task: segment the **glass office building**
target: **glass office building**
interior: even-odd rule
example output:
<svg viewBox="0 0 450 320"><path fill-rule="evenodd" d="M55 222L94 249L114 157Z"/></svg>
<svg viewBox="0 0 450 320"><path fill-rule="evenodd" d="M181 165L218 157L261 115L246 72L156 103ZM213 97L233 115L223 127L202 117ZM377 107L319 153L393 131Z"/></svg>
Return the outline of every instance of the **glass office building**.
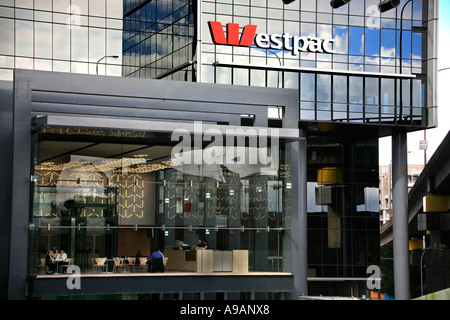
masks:
<svg viewBox="0 0 450 320"><path fill-rule="evenodd" d="M0 24L4 31L0 43L0 74L5 128L3 136L4 145L13 149L18 145L11 132L16 132L24 81L31 93L24 103L30 105L25 116L31 133L26 161L22 167L29 171L29 212L16 215L15 188L3 196L11 199L5 224L14 226L16 219L27 226L25 272L21 276L10 270L5 281L28 276L37 298L40 286L48 277L39 263L49 248L65 249L85 277L104 271L95 258L134 257L139 249L143 257L160 248L168 258L165 277L175 272L190 280L190 273L235 274L231 280L249 285L248 289L216 287L207 291L200 287L162 288L160 293L171 299L175 293L195 298L213 295L243 298L294 295L335 295L366 294L367 267L380 264L378 138L436 126L436 36L437 0L401 0L399 5L381 13L378 0L355 0L334 9L328 0L301 1L237 0L28 0L0 1ZM193 144L199 140L190 126L212 125L229 144L212 149L203 127L197 148L202 150L200 163L181 162L173 132L186 126ZM243 275L256 281L281 284L276 289L262 288L239 277ZM209 250L195 250L198 239L208 240ZM136 261L133 269L121 267L131 274L147 269ZM2 161L5 166L18 167L13 156ZM19 178L13 169L6 177L13 185ZM196 160L196 151L184 149L182 154ZM125 294L112 286L110 291L89 294ZM254 154L269 161L248 163ZM12 231L3 235L5 243L15 239ZM13 244L4 258L8 270ZM138 285L125 293L143 294ZM166 123L167 129L156 130L157 122ZM134 125L131 121L149 121L150 125ZM47 73L20 72L24 69L51 72ZM116 272L114 260L105 265ZM20 288L6 296L20 296Z"/></svg>

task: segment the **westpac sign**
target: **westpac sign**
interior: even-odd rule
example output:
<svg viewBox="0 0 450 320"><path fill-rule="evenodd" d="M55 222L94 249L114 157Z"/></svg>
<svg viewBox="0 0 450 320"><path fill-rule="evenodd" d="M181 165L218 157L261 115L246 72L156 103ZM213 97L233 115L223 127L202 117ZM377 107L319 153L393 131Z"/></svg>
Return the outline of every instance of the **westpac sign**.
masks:
<svg viewBox="0 0 450 320"><path fill-rule="evenodd" d="M209 21L208 23L212 37L213 42L217 45L225 45L251 47L254 43L256 47L264 49L283 50L291 51L293 55L297 55L300 52L323 53L331 54L335 53L334 47L335 39L321 39L316 37L292 36L289 33L269 35L265 33L256 34L257 25L247 25L243 28L242 35L239 34L239 24L233 23L227 23L227 36L225 36L222 23L215 21Z"/></svg>

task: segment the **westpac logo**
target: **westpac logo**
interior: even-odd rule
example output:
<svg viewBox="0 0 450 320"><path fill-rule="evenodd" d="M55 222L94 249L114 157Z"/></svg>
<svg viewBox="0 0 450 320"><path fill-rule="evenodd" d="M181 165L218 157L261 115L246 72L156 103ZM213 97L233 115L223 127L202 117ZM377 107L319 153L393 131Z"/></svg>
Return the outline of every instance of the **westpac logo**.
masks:
<svg viewBox="0 0 450 320"><path fill-rule="evenodd" d="M252 45L255 35L257 27L256 25L248 25L244 27L241 38L239 32L239 24L233 23L227 23L227 39L225 35L223 28L222 23L215 21L209 21L208 24L215 44L225 45L244 46L248 47Z"/></svg>
<svg viewBox="0 0 450 320"><path fill-rule="evenodd" d="M297 55L299 52L326 53L330 54L335 53L334 47L335 39L321 39L316 37L292 36L289 33L269 35L265 33L256 34L257 25L247 25L243 28L242 35L239 34L239 24L233 23L227 23L227 37L225 34L222 23L215 21L209 21L208 23L212 37L213 42L217 45L225 45L251 47L254 43L256 47L264 49L283 50L291 51L293 55Z"/></svg>

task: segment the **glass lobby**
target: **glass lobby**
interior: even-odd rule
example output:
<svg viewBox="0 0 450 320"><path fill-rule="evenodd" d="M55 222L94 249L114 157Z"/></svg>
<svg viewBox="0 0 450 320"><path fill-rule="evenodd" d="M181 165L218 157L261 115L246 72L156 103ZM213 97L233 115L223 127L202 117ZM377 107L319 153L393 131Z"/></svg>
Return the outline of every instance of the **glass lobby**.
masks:
<svg viewBox="0 0 450 320"><path fill-rule="evenodd" d="M175 144L169 134L148 132L94 129L43 127L33 134L35 141L33 187L33 205L30 221L30 274L45 274L45 267L38 267L48 249L63 249L83 273L113 272L114 268L112 260L105 268L95 268L95 258L135 257L139 250L143 257L147 257L155 250L160 249L168 259L165 272L233 272L233 258L248 261L248 266L244 263L245 272L289 272L289 253L290 201L291 185L289 163L289 145L280 140L279 147L279 162L268 171L252 165L208 165L202 167L176 164L170 156ZM195 263L201 251L196 248L199 239L206 240L213 255L213 265L203 270ZM145 268L122 269L129 272L147 272Z"/></svg>

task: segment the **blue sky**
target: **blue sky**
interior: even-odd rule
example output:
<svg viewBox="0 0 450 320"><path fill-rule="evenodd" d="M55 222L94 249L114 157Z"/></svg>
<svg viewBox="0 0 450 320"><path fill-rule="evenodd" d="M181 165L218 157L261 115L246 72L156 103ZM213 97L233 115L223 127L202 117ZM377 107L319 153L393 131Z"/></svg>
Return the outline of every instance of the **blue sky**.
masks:
<svg viewBox="0 0 450 320"><path fill-rule="evenodd" d="M429 160L434 152L438 147L442 140L447 134L450 129L450 91L447 86L450 82L450 69L439 72L438 77L438 128L427 130L426 135L429 146L427 153L427 160ZM447 18L450 16L450 0L439 0L439 24L438 47L438 69L450 68L450 19ZM413 164L424 164L424 154L422 150L419 150L419 141L424 138L424 131L408 134L408 163ZM391 160L391 137L380 139L380 165L388 164Z"/></svg>

